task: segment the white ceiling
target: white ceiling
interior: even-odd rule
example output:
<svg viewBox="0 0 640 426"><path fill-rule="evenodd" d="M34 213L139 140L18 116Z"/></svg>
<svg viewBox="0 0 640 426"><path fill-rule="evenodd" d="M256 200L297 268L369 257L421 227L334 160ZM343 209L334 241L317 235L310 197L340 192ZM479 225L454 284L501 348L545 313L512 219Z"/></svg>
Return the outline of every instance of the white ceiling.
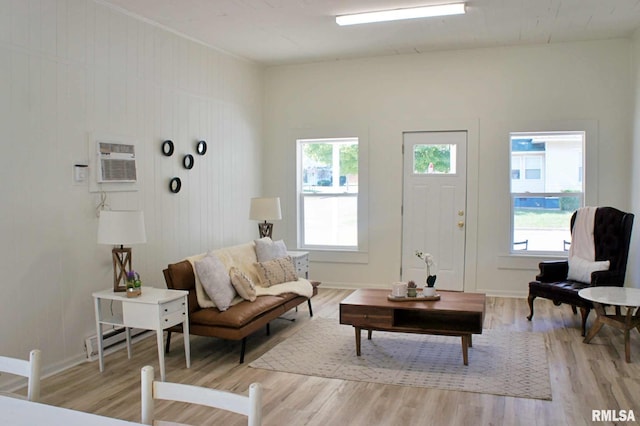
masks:
<svg viewBox="0 0 640 426"><path fill-rule="evenodd" d="M447 2L446 0L161 0L99 0L105 3L226 52L267 65L274 65L333 60L360 57L415 53L437 50L527 44L532 44L628 37L640 26L640 0L467 0L467 13L463 15L341 27L335 23L335 16L352 12L390 9Z"/></svg>

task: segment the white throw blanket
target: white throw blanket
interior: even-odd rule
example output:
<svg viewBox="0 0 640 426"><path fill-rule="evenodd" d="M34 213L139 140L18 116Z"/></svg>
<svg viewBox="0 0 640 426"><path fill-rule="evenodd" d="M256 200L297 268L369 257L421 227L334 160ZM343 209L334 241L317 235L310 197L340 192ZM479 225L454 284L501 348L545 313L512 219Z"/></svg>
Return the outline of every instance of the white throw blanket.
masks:
<svg viewBox="0 0 640 426"><path fill-rule="evenodd" d="M257 296L272 295L278 295L286 293L292 293L309 298L313 297L313 287L307 279L300 278L296 281L292 281L274 285L267 287L262 287L256 284L256 292Z"/></svg>
<svg viewBox="0 0 640 426"><path fill-rule="evenodd" d="M595 261L594 227L596 207L585 207L577 210L576 217L572 233L572 240L569 252L569 258L576 256L580 258L591 262Z"/></svg>
<svg viewBox="0 0 640 426"><path fill-rule="evenodd" d="M586 283L591 283L591 274L596 271L608 270L610 266L609 260L595 262L595 253L594 230L596 207L586 207L578 209L572 232L572 240L569 252L568 265L568 279Z"/></svg>

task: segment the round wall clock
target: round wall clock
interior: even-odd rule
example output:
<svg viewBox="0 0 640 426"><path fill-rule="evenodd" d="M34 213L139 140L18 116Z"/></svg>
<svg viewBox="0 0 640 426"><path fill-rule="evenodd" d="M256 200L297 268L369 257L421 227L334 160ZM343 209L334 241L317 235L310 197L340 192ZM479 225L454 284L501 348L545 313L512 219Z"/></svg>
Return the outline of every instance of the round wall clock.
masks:
<svg viewBox="0 0 640 426"><path fill-rule="evenodd" d="M203 155L206 153L207 149L207 143L203 140L202 140L198 142L196 146L196 150L199 155Z"/></svg>
<svg viewBox="0 0 640 426"><path fill-rule="evenodd" d="M172 141L171 140L167 140L162 143L161 149L162 147L162 153L166 156L170 156L173 154L174 150L174 145Z"/></svg>
<svg viewBox="0 0 640 426"><path fill-rule="evenodd" d="M194 157L190 154L188 154L183 157L183 165L185 169L192 169L194 165Z"/></svg>
<svg viewBox="0 0 640 426"><path fill-rule="evenodd" d="M177 193L180 191L181 187L181 182L180 178L176 177L175 177L171 179L169 183L169 190L173 193Z"/></svg>

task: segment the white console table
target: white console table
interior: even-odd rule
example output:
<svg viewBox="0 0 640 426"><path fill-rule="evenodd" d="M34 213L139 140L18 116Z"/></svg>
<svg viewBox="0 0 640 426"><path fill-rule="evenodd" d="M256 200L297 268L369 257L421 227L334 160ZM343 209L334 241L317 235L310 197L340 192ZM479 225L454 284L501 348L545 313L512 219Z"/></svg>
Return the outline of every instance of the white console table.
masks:
<svg viewBox="0 0 640 426"><path fill-rule="evenodd" d="M175 325L182 323L183 327L184 344L187 369L190 368L190 354L188 308L188 292L181 290L159 289L151 287L143 287L141 296L128 298L125 292L115 292L111 289L96 292L92 293L94 299L100 371L104 371L103 346L103 338L102 325L109 325L125 327L128 357L131 358L131 343L130 328L156 330L161 379L165 381L164 342L164 330ZM122 304L122 314L113 314L101 307L104 300L112 301Z"/></svg>

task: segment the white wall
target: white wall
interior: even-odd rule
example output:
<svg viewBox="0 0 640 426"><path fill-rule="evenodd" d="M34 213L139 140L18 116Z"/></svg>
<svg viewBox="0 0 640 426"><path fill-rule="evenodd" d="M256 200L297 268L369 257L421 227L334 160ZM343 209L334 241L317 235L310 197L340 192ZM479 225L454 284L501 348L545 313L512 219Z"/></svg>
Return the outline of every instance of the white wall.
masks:
<svg viewBox="0 0 640 426"><path fill-rule="evenodd" d="M630 261L627 272L627 281L629 286L640 288L640 262L638 259L640 255L640 30L637 30L634 34L632 41L633 59L633 73L632 77L633 85L633 139L632 152L630 156L632 164L631 185L631 193L630 198L633 211L636 215L634 219L634 230L632 234L632 238L630 252Z"/></svg>
<svg viewBox="0 0 640 426"><path fill-rule="evenodd" d="M142 276L143 284L164 287L162 268L189 255L256 237L255 223L247 219L250 197L261 194L262 68L187 40L92 1L82 0L0 1L0 128L2 132L0 163L2 209L0 215L0 268L2 272L0 306L0 353L25 358L31 348L41 348L46 371L54 371L84 357L83 338L96 333L91 292L112 286L111 247L96 244L97 220L95 210L99 197L88 192L88 185L74 185L71 176L74 162L88 163L88 140L91 134L119 135L138 142L139 192L112 193L107 197L112 209L143 209L145 216L148 243L133 247L133 265ZM208 141L209 149L205 157L196 156L194 169L187 171L180 166L182 155L195 152L194 144L199 138ZM167 138L176 143L176 152L172 158L161 156L160 143ZM184 184L181 193L174 195L166 189L170 177L180 176Z"/></svg>
<svg viewBox="0 0 640 426"><path fill-rule="evenodd" d="M283 197L284 221L295 221L294 148L293 135L303 129L325 129L363 127L368 129L370 175L369 233L368 264L311 262L311 276L328 284L352 287L369 286L386 287L399 278L401 240L402 132L408 130L441 130L455 123L479 129L477 137L471 140L469 150L476 154L469 167L470 186L467 223L477 224L467 229L467 262L465 290L507 295L527 295L529 281L535 276L539 259L507 257L509 242L509 131L566 130L557 128L570 122L584 122L596 129L597 147L592 144L586 167L600 173L588 182L588 202L630 209L631 95L631 44L628 39L593 42L453 51L267 68L265 97L266 161L265 184L268 192ZM295 232L288 231L285 236L288 246L295 244Z"/></svg>

